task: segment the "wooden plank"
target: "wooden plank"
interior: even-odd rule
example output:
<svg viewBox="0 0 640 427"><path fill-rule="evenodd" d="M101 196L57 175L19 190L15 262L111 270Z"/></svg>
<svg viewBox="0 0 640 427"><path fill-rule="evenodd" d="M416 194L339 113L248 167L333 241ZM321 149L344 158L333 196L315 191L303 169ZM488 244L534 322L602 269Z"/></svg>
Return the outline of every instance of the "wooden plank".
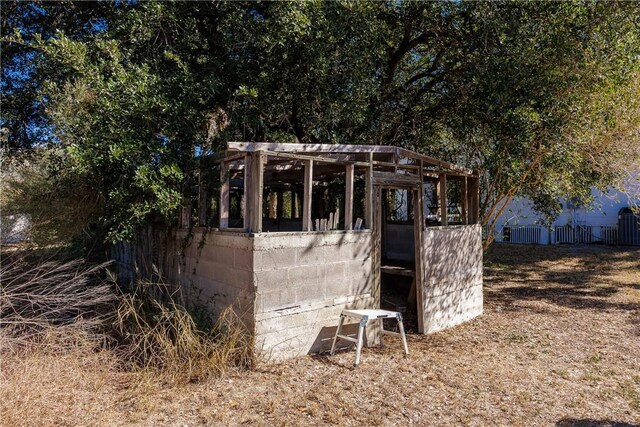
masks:
<svg viewBox="0 0 640 427"><path fill-rule="evenodd" d="M372 291L372 296L374 300L374 308L381 308L381 276L380 272L381 260L381 231L382 227L381 190L378 186L374 189L372 189L372 193L375 191L373 203L372 205L376 207L375 212L375 224L371 227L372 231L372 239L373 245L372 252L372 272L373 276Z"/></svg>
<svg viewBox="0 0 640 427"><path fill-rule="evenodd" d="M345 186L345 230L352 230L353 224L353 202L354 180L354 165L346 165Z"/></svg>
<svg viewBox="0 0 640 427"><path fill-rule="evenodd" d="M230 197L229 186L229 181L228 164L222 161L220 169L220 180L221 186L220 191L219 214L220 215L219 222L219 228L224 229L228 228L229 220Z"/></svg>
<svg viewBox="0 0 640 427"><path fill-rule="evenodd" d="M421 184L420 176L403 175L392 172L373 171L373 181L374 185L387 186L392 186L396 185L403 186L417 186Z"/></svg>
<svg viewBox="0 0 640 427"><path fill-rule="evenodd" d="M303 231L312 231L311 211L312 205L311 201L312 197L313 173L313 160L308 160L305 162L304 181L303 208L302 213L302 225Z"/></svg>
<svg viewBox="0 0 640 427"><path fill-rule="evenodd" d="M332 230L334 227L334 214L332 211L329 215L328 224L328 230Z"/></svg>
<svg viewBox="0 0 640 427"><path fill-rule="evenodd" d="M345 144L310 144L288 143L252 142L228 142L227 146L228 150L250 152L259 150L277 152L302 153L320 153L324 152L333 153L367 153L371 152L384 153L394 153L397 147L389 146L355 145Z"/></svg>
<svg viewBox="0 0 640 427"><path fill-rule="evenodd" d="M242 200L243 228L247 231L251 231L252 227L251 221L252 217L251 213L253 200L253 181L252 177L253 165L253 156L250 154L246 154L244 160L244 194Z"/></svg>
<svg viewBox="0 0 640 427"><path fill-rule="evenodd" d="M293 160L298 160L303 161L308 160L312 160L317 163L338 164L352 164L360 166L366 166L370 165L366 162L360 162L356 161L348 160L337 159L332 157L304 155L284 152L268 151L262 151L267 155L271 157L288 159Z"/></svg>
<svg viewBox="0 0 640 427"><path fill-rule="evenodd" d="M252 201L250 214L251 218L251 226L250 228L251 232L258 233L262 231L263 209L263 191L264 169L264 163L265 157L262 152L256 152L253 156L253 162L252 166L253 172L252 180L253 186L251 192L251 197Z"/></svg>
<svg viewBox="0 0 640 427"><path fill-rule="evenodd" d="M421 166L415 165L403 164L387 162L379 161L373 161L374 165L377 166L387 167L396 169L419 170Z"/></svg>
<svg viewBox="0 0 640 427"><path fill-rule="evenodd" d="M469 179L469 186L468 190L470 203L469 204L469 223L474 224L478 223L480 219L479 204L479 178L474 177Z"/></svg>
<svg viewBox="0 0 640 427"><path fill-rule="evenodd" d="M461 216L462 224L465 225L469 224L468 219L468 186L467 177L463 177L461 180L461 211L462 209Z"/></svg>
<svg viewBox="0 0 640 427"><path fill-rule="evenodd" d="M365 224L368 229L373 229L373 218L374 202L375 194L374 196L373 173L373 154L372 151L369 155L369 162L370 164L368 170L365 175L365 219L364 217Z"/></svg>
<svg viewBox="0 0 640 427"><path fill-rule="evenodd" d="M414 220L414 241L415 263L415 274L409 296L408 305L410 310L417 305L416 310L418 321L418 328L421 333L424 333L424 309L422 305L423 295L423 273L424 269L423 262L423 241L424 215L423 208L424 204L423 197L423 192L422 187L414 192L414 218L420 218L420 221Z"/></svg>
<svg viewBox="0 0 640 427"><path fill-rule="evenodd" d="M440 174L438 185L439 202L440 206L441 216L441 226L448 226L448 220L447 197L447 178L445 174Z"/></svg>
<svg viewBox="0 0 640 427"><path fill-rule="evenodd" d="M382 273L410 277L415 277L416 272L412 269L406 268L400 266L388 265L383 265L380 269Z"/></svg>

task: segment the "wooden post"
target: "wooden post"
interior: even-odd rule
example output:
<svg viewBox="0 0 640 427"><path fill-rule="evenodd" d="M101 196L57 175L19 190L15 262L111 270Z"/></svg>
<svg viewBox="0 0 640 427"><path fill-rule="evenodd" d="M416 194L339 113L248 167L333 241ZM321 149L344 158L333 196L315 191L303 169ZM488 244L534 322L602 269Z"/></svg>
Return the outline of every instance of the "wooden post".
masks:
<svg viewBox="0 0 640 427"><path fill-rule="evenodd" d="M441 226L448 226L448 220L447 197L447 179L445 174L440 174L439 179L438 185L439 199L441 215Z"/></svg>
<svg viewBox="0 0 640 427"><path fill-rule="evenodd" d="M369 166L368 170L365 175L365 222L368 229L373 229L373 217L374 201L373 176L373 152L369 152Z"/></svg>
<svg viewBox="0 0 640 427"><path fill-rule="evenodd" d="M229 216L230 203L229 190L229 168L227 163L223 161L220 165L220 181L221 185L220 192L220 197L219 210L220 214L219 223L219 228L222 229L228 228Z"/></svg>
<svg viewBox="0 0 640 427"><path fill-rule="evenodd" d="M418 328L421 333L424 333L424 314L422 278L423 274L423 227L424 221L421 219L424 218L423 207L423 184L418 189L413 190L414 198L414 218L420 218L420 221L414 219L414 234L415 266L414 277L408 300L409 310L413 310L413 305L416 305L416 312L418 319Z"/></svg>
<svg viewBox="0 0 640 427"><path fill-rule="evenodd" d="M461 177L461 216L462 216L461 220L463 225L469 225L468 204L468 186L467 177Z"/></svg>
<svg viewBox="0 0 640 427"><path fill-rule="evenodd" d="M263 190L264 168L265 155L259 151L253 154L252 174L252 186L250 198L253 201L250 204L251 208L249 214L251 218L250 223L250 231L254 233L259 233L262 231L263 209Z"/></svg>
<svg viewBox="0 0 640 427"><path fill-rule="evenodd" d="M352 230L353 224L353 200L354 178L354 164L350 164L346 166L345 187L345 216L344 218L345 230Z"/></svg>
<svg viewBox="0 0 640 427"><path fill-rule="evenodd" d="M470 199L469 208L469 213L470 223L474 224L478 223L480 219L479 204L479 178L473 177L474 178L469 178L470 182L468 192L469 190L469 201Z"/></svg>
<svg viewBox="0 0 640 427"><path fill-rule="evenodd" d="M302 221L302 225L303 231L312 231L313 227L311 219L311 208L313 177L313 160L305 160L304 177L304 193L303 198Z"/></svg>
<svg viewBox="0 0 640 427"><path fill-rule="evenodd" d="M243 224L244 231L250 232L252 228L251 218L252 219L251 209L253 202L253 181L252 177L253 165L253 158L251 154L247 154L244 158L244 196L242 200Z"/></svg>

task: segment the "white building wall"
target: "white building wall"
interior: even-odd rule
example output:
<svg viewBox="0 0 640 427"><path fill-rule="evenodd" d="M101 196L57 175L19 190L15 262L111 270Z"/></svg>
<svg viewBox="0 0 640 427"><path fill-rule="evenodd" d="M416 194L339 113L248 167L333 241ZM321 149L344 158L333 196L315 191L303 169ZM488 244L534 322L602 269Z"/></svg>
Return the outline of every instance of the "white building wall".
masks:
<svg viewBox="0 0 640 427"><path fill-rule="evenodd" d="M592 234L592 241L596 242L606 238L607 230L617 227L619 211L623 208L640 203L640 192L634 184L628 184L628 188L624 192L613 190L606 192L591 190L594 197L594 203L585 207L573 207L570 201L563 199L559 201L563 208L562 212L549 228L545 225L542 217L533 210L531 202L527 198L518 197L513 199L496 223L495 231L496 241L503 241L504 227L511 227L511 241L517 243L529 243L552 244L561 242L562 230L555 231L563 227L589 227ZM520 241L520 236L525 235L525 232L515 231L531 226L540 227L538 242ZM519 233L516 237L515 233Z"/></svg>

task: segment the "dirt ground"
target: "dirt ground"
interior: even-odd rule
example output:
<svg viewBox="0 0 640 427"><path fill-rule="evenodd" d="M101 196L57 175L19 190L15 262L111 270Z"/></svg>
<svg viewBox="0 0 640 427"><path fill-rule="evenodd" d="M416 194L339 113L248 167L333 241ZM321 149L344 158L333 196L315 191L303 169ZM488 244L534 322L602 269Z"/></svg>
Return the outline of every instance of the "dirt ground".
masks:
<svg viewBox="0 0 640 427"><path fill-rule="evenodd" d="M640 426L640 250L589 246L576 247L496 245L485 257L485 315L455 328L427 336L409 335L410 356L404 359L400 344L389 338L387 347L364 349L361 367L353 369L354 352L345 352L332 357L322 356L302 358L249 372L235 372L211 382L167 389L151 379L133 386L128 376L107 367L108 375L100 380L69 357L59 356L55 370L49 366L45 376L28 359L3 370L1 409L1 424L47 425L239 425L264 426L335 425L489 425ZM16 398L15 377L30 385L28 394Z"/></svg>

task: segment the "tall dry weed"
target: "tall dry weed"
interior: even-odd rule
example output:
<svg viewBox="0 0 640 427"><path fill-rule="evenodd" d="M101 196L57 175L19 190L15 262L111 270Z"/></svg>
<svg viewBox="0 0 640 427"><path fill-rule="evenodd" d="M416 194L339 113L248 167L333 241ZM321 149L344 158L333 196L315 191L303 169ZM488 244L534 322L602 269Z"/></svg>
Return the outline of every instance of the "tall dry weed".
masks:
<svg viewBox="0 0 640 427"><path fill-rule="evenodd" d="M73 347L76 340L104 341L108 335L113 320L117 297L114 291L114 284L103 279L100 274L109 264L89 265L82 260L63 262L52 260L33 260L21 253L2 258L0 269L0 351L13 350L44 338L42 345L51 345L52 341L51 337L56 336L56 345L61 346L66 342Z"/></svg>
<svg viewBox="0 0 640 427"><path fill-rule="evenodd" d="M164 380L172 382L187 382L200 380L213 376L219 376L231 367L250 367L254 364L253 353L253 342L251 334L231 307L227 308L211 327L197 324L193 317L180 301L179 293L170 291L170 286L160 283L139 282L134 291L123 296L117 314L116 328L122 344L118 352L130 368L139 371L149 371L160 375Z"/></svg>

